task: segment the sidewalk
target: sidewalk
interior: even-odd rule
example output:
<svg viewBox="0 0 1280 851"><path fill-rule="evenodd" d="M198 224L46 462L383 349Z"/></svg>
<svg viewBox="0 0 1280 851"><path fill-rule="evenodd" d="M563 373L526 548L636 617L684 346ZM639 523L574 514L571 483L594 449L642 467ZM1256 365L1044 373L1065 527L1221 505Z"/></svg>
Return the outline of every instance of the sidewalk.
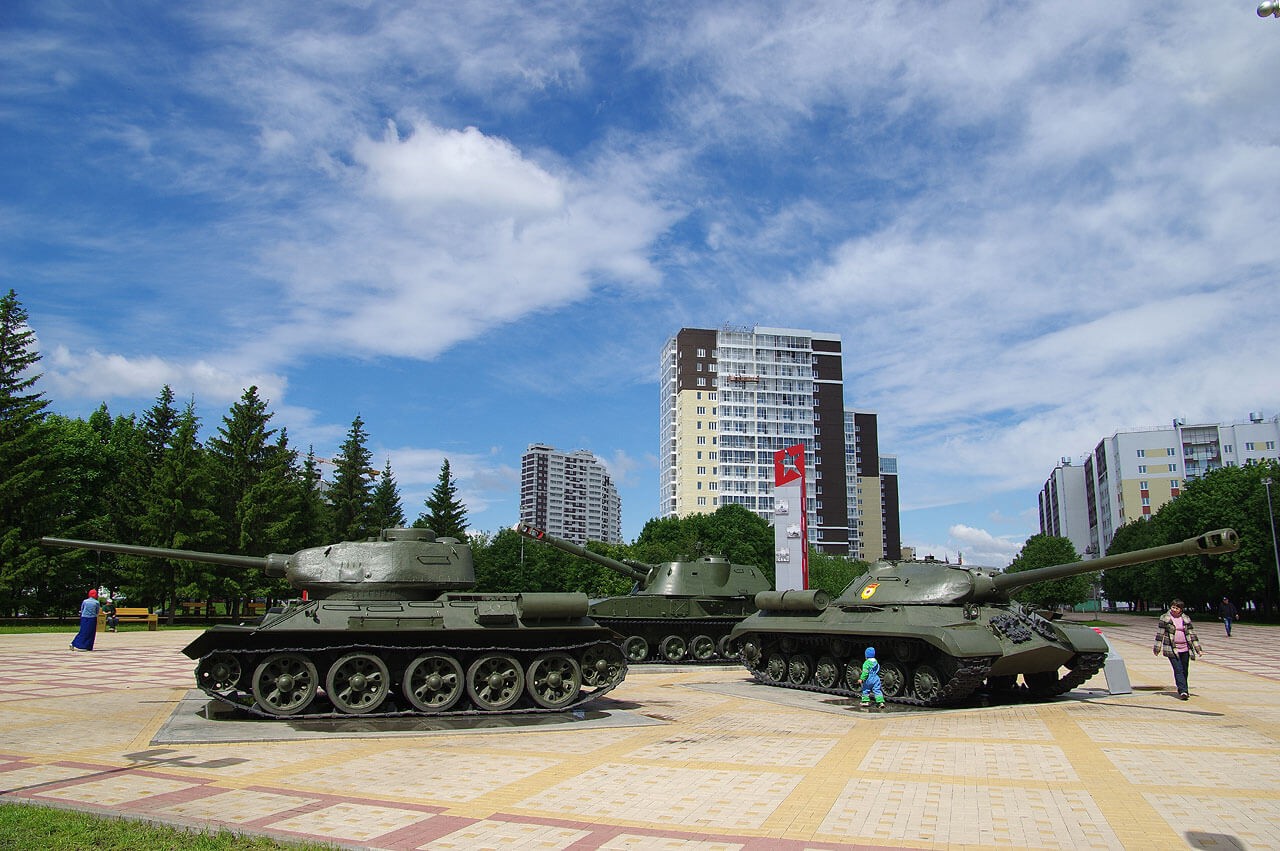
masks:
<svg viewBox="0 0 1280 851"><path fill-rule="evenodd" d="M169 630L100 634L94 653L69 653L69 634L0 636L0 800L21 800L107 814L376 849L543 848L547 849L1122 848L1280 848L1280 628L1239 625L1229 641L1216 621L1198 622L1207 657L1191 664L1191 701L1176 701L1168 661L1151 653L1154 619L1108 614L1107 636L1126 661L1134 694L1111 697L1100 674L1067 699L1012 707L864 715L828 697L755 686L741 668L637 668L581 722L413 732L377 722L347 722L322 730L284 721L247 741L165 743L177 716L205 705L191 693L193 664L178 652L195 633Z"/></svg>

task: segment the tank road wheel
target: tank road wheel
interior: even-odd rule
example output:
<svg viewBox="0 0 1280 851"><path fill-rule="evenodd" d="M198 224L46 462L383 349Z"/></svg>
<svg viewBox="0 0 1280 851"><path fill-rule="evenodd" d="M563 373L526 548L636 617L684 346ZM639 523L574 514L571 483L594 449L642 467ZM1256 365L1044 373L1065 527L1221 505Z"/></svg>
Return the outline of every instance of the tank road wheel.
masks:
<svg viewBox="0 0 1280 851"><path fill-rule="evenodd" d="M490 711L500 711L511 707L518 701L524 689L525 679L523 669L514 656L503 653L489 653L481 656L470 665L467 672L467 692L479 709Z"/></svg>
<svg viewBox="0 0 1280 851"><path fill-rule="evenodd" d="M941 696L944 687L944 683L938 671L932 666L928 664L919 664L915 669L912 675L912 690L916 698L927 703L932 703Z"/></svg>
<svg viewBox="0 0 1280 851"><path fill-rule="evenodd" d="M296 714L305 709L315 696L318 685L318 674L315 666L310 660L298 653L284 652L270 655L256 667L252 680L252 691L256 704L267 713L279 716L288 716Z"/></svg>
<svg viewBox="0 0 1280 851"><path fill-rule="evenodd" d="M728 660L733 660L739 658L739 652L736 644L728 634L720 638L716 645L717 654L722 658Z"/></svg>
<svg viewBox="0 0 1280 851"><path fill-rule="evenodd" d="M808 655L798 654L789 659L787 665L787 681L794 685L804 685L813 674L814 668L813 660Z"/></svg>
<svg viewBox="0 0 1280 851"><path fill-rule="evenodd" d="M430 713L445 711L453 707L462 696L464 689L464 675L460 663L452 657L444 654L434 653L420 656L413 660L405 671L402 682L402 692L411 705L420 711Z"/></svg>
<svg viewBox="0 0 1280 851"><path fill-rule="evenodd" d="M814 679L818 686L829 691L836 689L840 681L842 671L838 663L832 658L827 655L818 659L814 673Z"/></svg>
<svg viewBox="0 0 1280 851"><path fill-rule="evenodd" d="M684 658L688 649L686 641L682 637L675 635L668 635L659 643L659 653L663 659L669 662L676 662Z"/></svg>
<svg viewBox="0 0 1280 851"><path fill-rule="evenodd" d="M902 666L897 661L887 661L880 664L880 674L883 694L887 697L903 697L906 691L907 680Z"/></svg>
<svg viewBox="0 0 1280 851"><path fill-rule="evenodd" d="M620 682L625 670L626 660L616 646L611 644L600 644L587 648L582 655L581 671L584 684L593 687L600 687L608 685L615 685Z"/></svg>
<svg viewBox="0 0 1280 851"><path fill-rule="evenodd" d="M559 652L541 654L528 666L526 677L527 689L530 695L539 706L550 709L562 708L573 702L581 689L583 679L582 670L578 663L568 655Z"/></svg>
<svg viewBox="0 0 1280 851"><path fill-rule="evenodd" d="M714 659L716 655L716 644L709 636L702 634L694 636L689 642L689 654L695 661L708 661Z"/></svg>
<svg viewBox="0 0 1280 851"><path fill-rule="evenodd" d="M852 691L859 689L861 684L861 680L862 660L855 657L850 659L844 666L844 680L847 688Z"/></svg>
<svg viewBox="0 0 1280 851"><path fill-rule="evenodd" d="M330 667L325 679L325 692L336 709L346 714L361 714L373 711L381 705L389 692L390 677L386 664L376 656L365 652L354 652L342 656Z"/></svg>
<svg viewBox="0 0 1280 851"><path fill-rule="evenodd" d="M648 659L650 650L648 642L644 637L638 635L634 635L625 639L622 645L623 651L628 661L635 662L643 662Z"/></svg>
<svg viewBox="0 0 1280 851"><path fill-rule="evenodd" d="M762 657L762 650L758 639L753 636L748 636L741 640L738 646L738 653L739 657L748 668L754 669L759 663Z"/></svg>
<svg viewBox="0 0 1280 851"><path fill-rule="evenodd" d="M210 655L199 662L196 673L198 686L207 691L224 691L235 687L241 678L242 670L239 661L234 655L227 653L216 653Z"/></svg>
<svg viewBox="0 0 1280 851"><path fill-rule="evenodd" d="M780 683L786 680L788 668L786 657L782 653L775 652L766 657L764 668L764 674L767 681L771 683Z"/></svg>

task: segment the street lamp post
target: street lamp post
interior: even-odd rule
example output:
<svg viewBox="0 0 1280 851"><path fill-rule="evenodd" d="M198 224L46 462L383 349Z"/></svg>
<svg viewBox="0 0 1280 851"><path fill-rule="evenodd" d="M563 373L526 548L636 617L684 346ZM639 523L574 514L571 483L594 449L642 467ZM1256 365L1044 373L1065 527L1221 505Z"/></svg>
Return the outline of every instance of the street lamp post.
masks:
<svg viewBox="0 0 1280 851"><path fill-rule="evenodd" d="M1276 530L1271 498L1270 488L1272 483L1271 477L1267 476L1261 480L1266 491L1270 529L1273 542L1273 556L1276 561L1278 582L1280 582L1280 547L1277 543Z"/></svg>

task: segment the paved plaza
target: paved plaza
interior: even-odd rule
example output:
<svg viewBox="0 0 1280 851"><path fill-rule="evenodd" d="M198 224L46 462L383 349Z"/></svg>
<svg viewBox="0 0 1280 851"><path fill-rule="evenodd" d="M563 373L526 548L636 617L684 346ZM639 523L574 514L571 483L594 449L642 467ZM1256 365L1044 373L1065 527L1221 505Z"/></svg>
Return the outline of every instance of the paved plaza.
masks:
<svg viewBox="0 0 1280 851"><path fill-rule="evenodd" d="M840 699L755 685L741 667L632 668L624 684L576 716L532 721L419 724L395 720L321 723L202 720L207 701L191 688L193 663L178 651L197 633L182 630L101 634L93 654L68 651L69 634L0 636L0 797L105 814L374 849L724 849L947 848L1119 849L1123 848L1280 849L1280 629L1240 624L1229 641L1213 620L1197 624L1208 655L1191 667L1191 701L1177 701L1167 660L1150 653L1155 620L1119 615L1105 633L1125 661L1134 693L1110 696L1101 674L1062 700L1018 706L864 714Z"/></svg>

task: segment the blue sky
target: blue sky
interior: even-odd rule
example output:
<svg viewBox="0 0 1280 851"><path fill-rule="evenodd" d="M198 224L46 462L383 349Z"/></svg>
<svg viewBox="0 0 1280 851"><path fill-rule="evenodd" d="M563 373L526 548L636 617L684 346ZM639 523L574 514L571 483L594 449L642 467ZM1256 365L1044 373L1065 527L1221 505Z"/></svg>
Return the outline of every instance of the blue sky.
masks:
<svg viewBox="0 0 1280 851"><path fill-rule="evenodd" d="M1035 495L1060 456L1078 458L1115 430L1188 421L1236 421L1280 409L1276 338L1280 192L1280 23L1257 18L1249 2L1131 2L481 3L91 3L9 0L0 11L0 283L17 290L40 340L44 390L56 411L84 417L105 400L113 414L144 410L167 382L214 427L245 386L256 383L296 445L331 455L358 413L366 422L377 464L390 460L412 518L448 457L475 529L497 530L517 520L519 457L533 441L595 452L619 483L628 540L657 512L658 360L662 343L679 328L754 324L833 331L843 335L847 403L879 414L881 450L899 456L904 544L1002 566L1038 528Z"/></svg>

